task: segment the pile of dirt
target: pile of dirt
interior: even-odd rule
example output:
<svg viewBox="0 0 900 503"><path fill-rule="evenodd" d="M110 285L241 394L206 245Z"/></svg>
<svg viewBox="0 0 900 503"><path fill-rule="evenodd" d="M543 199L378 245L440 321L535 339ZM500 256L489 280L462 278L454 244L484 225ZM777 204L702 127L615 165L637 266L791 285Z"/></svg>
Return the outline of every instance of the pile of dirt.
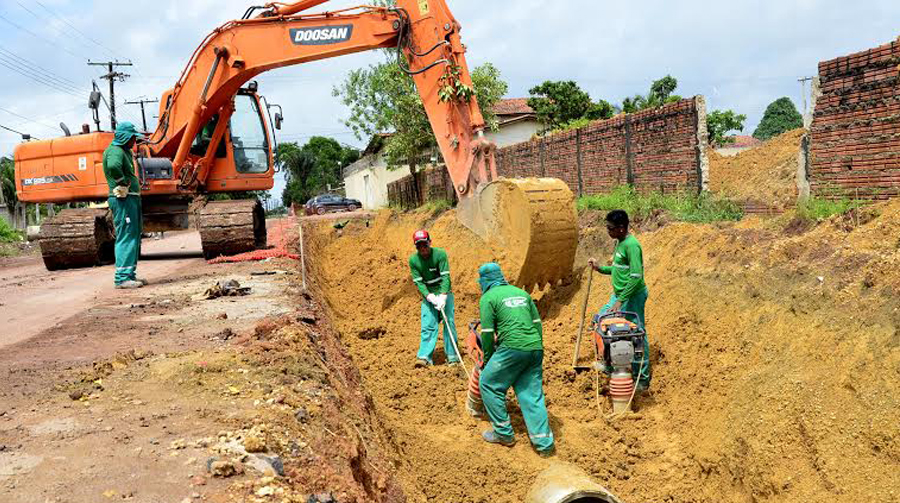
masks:
<svg viewBox="0 0 900 503"><path fill-rule="evenodd" d="M900 201L876 208L880 216L849 230L836 220L791 237L770 223L754 221L713 225L672 224L638 236L644 245L650 298L647 310L654 376L653 393L638 401L638 413L621 420L608 420L609 405L602 380L601 403L595 401L594 375L572 373L569 363L585 294L593 311L605 303L610 292L607 278L594 277L592 291L587 293L586 257L608 257L612 244L597 226L583 228L574 274L567 283L536 294L545 329L545 387L552 426L558 439L558 457L581 466L625 501L786 502L840 498L868 501L891 501L900 482L900 427L897 423L900 357L900 241ZM413 248L408 236L426 223L424 216L383 213L370 229L351 223L340 238L324 225L310 233L310 261L332 315L397 446L404 491L413 501L475 502L522 500L535 476L549 463L531 452L519 410L510 410L520 442L512 450L484 444L478 434L490 425L465 415L466 384L454 367L412 368L419 337L419 297L409 277L407 259ZM435 245L448 249L456 302L457 331L478 316L477 266L501 257L447 214L430 225ZM380 327L378 338L362 338L357 335L372 326Z"/></svg>
<svg viewBox="0 0 900 503"><path fill-rule="evenodd" d="M709 168L710 190L727 197L744 202L760 204L782 210L795 204L797 196L796 181L801 138L807 131L801 128L783 134L767 141L759 146L730 157L721 155L712 150L709 154Z"/></svg>

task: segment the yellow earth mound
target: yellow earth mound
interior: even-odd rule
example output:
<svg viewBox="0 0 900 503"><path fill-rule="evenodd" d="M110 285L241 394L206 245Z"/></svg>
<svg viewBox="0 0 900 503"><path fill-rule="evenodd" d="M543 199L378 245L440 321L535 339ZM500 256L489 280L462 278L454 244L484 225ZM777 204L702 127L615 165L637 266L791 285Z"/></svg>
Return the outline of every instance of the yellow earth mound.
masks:
<svg viewBox="0 0 900 503"><path fill-rule="evenodd" d="M709 167L710 189L724 196L742 201L755 202L782 209L792 206L796 202L797 194L796 180L801 137L805 134L806 129L796 129L771 139L759 146L730 157L717 154L714 150L709 153Z"/></svg>

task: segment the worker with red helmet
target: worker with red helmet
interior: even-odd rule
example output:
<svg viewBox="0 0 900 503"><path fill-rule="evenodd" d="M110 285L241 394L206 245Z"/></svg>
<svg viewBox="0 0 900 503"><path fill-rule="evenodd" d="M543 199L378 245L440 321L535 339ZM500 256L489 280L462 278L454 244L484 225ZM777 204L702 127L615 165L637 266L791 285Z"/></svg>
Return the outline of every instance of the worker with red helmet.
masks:
<svg viewBox="0 0 900 503"><path fill-rule="evenodd" d="M420 367L428 366L433 364L432 356L436 346L439 328L443 325L444 348L448 364L457 364L461 360L455 349L457 345L451 338L455 336L456 331L454 323L454 298L452 292L448 258L445 249L432 247L429 233L425 230L417 230L412 237L417 251L409 257L409 264L413 281L422 297L421 308L421 338L415 366Z"/></svg>

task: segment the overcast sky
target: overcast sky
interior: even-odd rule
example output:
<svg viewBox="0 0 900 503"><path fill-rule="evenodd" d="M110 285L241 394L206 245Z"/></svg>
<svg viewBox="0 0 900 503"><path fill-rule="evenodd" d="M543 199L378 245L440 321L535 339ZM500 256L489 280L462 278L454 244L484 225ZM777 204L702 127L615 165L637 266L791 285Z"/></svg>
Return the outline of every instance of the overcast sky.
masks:
<svg viewBox="0 0 900 503"><path fill-rule="evenodd" d="M672 0L610 1L603 0L446 0L462 26L470 67L491 61L509 84L509 97L525 97L529 88L545 80L575 80L595 98L620 103L623 97L646 91L653 80L669 73L679 80L679 95L706 95L709 109L732 109L749 117L745 131L751 134L768 103L787 95L801 108L800 77L816 75L817 62L863 50L894 40L900 32L900 3L896 0L746 0L742 1ZM62 120L74 131L91 119L85 103L91 79L96 79L106 95L106 82L96 78L105 72L86 61L131 60L135 66L121 69L132 76L115 87L120 118L140 124L140 108L122 105L123 99L156 98L172 84L194 48L209 31L229 19L240 18L247 6L266 2L249 0L0 0L0 124L42 138L61 135L57 124ZM380 60L380 54L366 53L273 71L259 76L260 92L284 107L285 125L278 140L303 142L313 135L331 136L348 145L365 145L341 123L347 111L330 92L349 70ZM0 129L0 155L11 155L19 136ZM365 3L336 0L326 4L330 10ZM150 105L151 127L155 126L156 105ZM103 113L103 125L108 128L108 117Z"/></svg>

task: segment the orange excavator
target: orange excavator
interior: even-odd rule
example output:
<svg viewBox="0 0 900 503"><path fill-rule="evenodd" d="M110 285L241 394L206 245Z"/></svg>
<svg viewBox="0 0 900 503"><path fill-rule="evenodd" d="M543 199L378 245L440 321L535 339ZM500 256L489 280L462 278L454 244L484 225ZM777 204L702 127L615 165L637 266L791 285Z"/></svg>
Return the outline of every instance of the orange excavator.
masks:
<svg viewBox="0 0 900 503"><path fill-rule="evenodd" d="M558 179L503 179L497 176L494 145L484 138L485 123L475 99L458 23L443 0L397 0L395 8L366 6L312 14L309 10L329 0L304 0L292 3L275 2L248 9L241 19L227 22L210 33L193 53L174 87L161 94L159 125L146 141L137 145L135 166L141 183L145 231L184 229L195 216L206 258L265 247L265 218L260 204L256 200L210 201L199 208L198 196L222 192L267 190L273 187L274 166L273 139L255 77L268 70L379 48L397 48L399 66L414 79L459 199L457 215L463 224L490 243L500 245L511 276L524 286L549 284L571 272L577 238L573 193ZM100 131L20 144L15 151L16 183L20 201L40 203L63 203L106 200L108 192L102 169L102 155L114 134ZM47 269L91 266L111 260L113 237L107 209L66 209L42 225L40 244Z"/></svg>

